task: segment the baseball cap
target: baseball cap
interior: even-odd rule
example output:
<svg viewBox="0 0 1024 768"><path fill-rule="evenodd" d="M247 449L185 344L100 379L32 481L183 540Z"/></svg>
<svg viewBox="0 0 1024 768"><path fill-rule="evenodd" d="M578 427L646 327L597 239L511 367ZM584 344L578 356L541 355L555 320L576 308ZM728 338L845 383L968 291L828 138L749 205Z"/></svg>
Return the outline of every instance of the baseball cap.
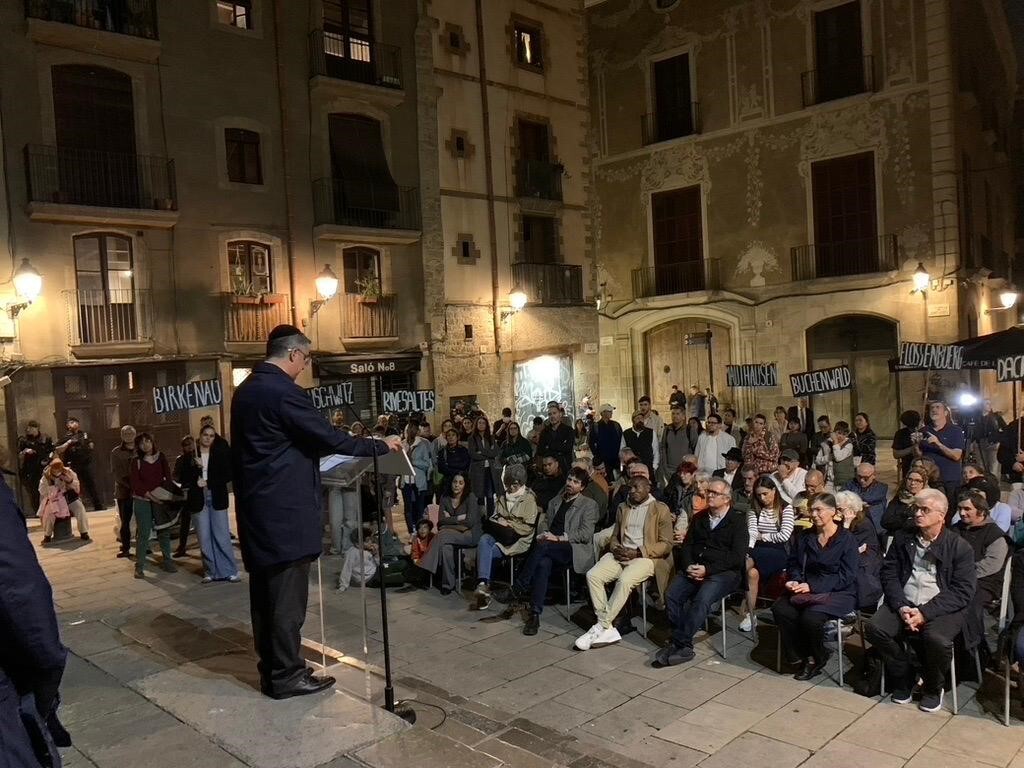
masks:
<svg viewBox="0 0 1024 768"><path fill-rule="evenodd" d="M799 455L795 450L791 449L787 449L782 451L780 455L780 461L799 461Z"/></svg>

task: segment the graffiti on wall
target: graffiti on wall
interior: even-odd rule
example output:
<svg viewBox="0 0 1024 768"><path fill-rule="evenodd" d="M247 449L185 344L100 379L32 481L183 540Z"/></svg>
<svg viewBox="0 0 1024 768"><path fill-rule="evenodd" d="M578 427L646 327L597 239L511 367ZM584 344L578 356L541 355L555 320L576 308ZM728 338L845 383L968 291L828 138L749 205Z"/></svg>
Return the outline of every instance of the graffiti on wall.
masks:
<svg viewBox="0 0 1024 768"><path fill-rule="evenodd" d="M520 424L524 435L531 427L533 417L539 415L546 418L546 406L549 401L556 401L565 406L567 415L571 417L574 403L572 357L568 356L556 356L546 355L515 364L514 374L515 418Z"/></svg>

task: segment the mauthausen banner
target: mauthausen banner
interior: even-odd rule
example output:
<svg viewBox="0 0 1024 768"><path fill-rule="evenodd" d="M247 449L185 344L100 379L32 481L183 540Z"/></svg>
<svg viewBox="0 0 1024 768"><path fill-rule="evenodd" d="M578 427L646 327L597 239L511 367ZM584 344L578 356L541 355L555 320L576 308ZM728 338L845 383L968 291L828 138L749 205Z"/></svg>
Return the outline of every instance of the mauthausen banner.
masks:
<svg viewBox="0 0 1024 768"><path fill-rule="evenodd" d="M812 394L822 394L830 392L851 389L853 384L852 372L848 366L844 365L819 370L789 375L794 398Z"/></svg>
<svg viewBox="0 0 1024 768"><path fill-rule="evenodd" d="M964 347L959 345L937 344L917 342L901 342L898 363L899 367L938 370L962 370L964 357Z"/></svg>
<svg viewBox="0 0 1024 768"><path fill-rule="evenodd" d="M727 386L734 387L778 387L778 375L776 363L760 364L726 365Z"/></svg>
<svg viewBox="0 0 1024 768"><path fill-rule="evenodd" d="M1001 383L1024 380L1024 354L1020 355L1005 356L997 359L997 381Z"/></svg>

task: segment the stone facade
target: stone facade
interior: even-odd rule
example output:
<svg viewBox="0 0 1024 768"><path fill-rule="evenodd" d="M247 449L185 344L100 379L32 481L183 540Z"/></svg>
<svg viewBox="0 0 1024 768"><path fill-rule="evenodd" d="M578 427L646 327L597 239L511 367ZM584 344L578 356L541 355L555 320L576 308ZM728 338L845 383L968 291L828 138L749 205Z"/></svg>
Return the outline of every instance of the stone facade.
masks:
<svg viewBox="0 0 1024 768"><path fill-rule="evenodd" d="M882 417L876 429L889 434L900 408L920 407L924 374L887 375L884 364L900 340L949 341L1005 328L1016 320L1014 312L986 312L1011 276L1013 186L1005 161L1005 141L986 133L983 125L1008 127L1013 111L1015 59L1000 4L986 1L980 17L960 0L859 0L866 82L843 99L818 97L823 70L815 69L815 14L844 3L789 0L782 2L699 0L659 8L645 0L609 0L587 9L593 126L594 226L598 280L606 303L600 318L601 398L624 410L646 390L665 409L671 384L708 386L706 359L660 338L667 323L709 324L722 341L713 347L715 371L736 363L777 362L781 386L767 389L726 388L719 373L714 384L720 399L745 415L793 402L787 375L856 358L862 375L856 394L823 398L815 405L841 419L863 409ZM816 234L814 180L820 162L870 152L876 231L892 244L892 261L848 275L815 277ZM654 258L653 195L690 186L700 189L701 284L675 291ZM641 133L641 115L656 114L654 63L679 54L688 54L696 130L664 140ZM934 280L926 298L911 292L910 276L920 261ZM1010 396L986 374L974 381L1006 409ZM964 187L974 191L974 210L965 210ZM982 75L967 69L985 57ZM950 33L970 25L970 36Z"/></svg>

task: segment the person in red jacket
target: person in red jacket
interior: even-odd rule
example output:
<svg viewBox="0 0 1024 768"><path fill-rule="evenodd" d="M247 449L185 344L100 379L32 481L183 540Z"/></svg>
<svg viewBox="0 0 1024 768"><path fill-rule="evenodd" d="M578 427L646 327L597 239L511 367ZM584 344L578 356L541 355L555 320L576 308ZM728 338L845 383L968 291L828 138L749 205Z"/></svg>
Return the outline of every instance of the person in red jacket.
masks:
<svg viewBox="0 0 1024 768"><path fill-rule="evenodd" d="M144 567L149 539L154 525L154 502L153 491L171 481L171 471L165 455L157 450L152 435L144 431L135 437L136 456L131 460L129 468L129 483L131 488L133 513L137 526L135 578L144 579ZM173 574L177 569L172 560L171 539L171 525L158 531L157 535L163 556L162 569Z"/></svg>

